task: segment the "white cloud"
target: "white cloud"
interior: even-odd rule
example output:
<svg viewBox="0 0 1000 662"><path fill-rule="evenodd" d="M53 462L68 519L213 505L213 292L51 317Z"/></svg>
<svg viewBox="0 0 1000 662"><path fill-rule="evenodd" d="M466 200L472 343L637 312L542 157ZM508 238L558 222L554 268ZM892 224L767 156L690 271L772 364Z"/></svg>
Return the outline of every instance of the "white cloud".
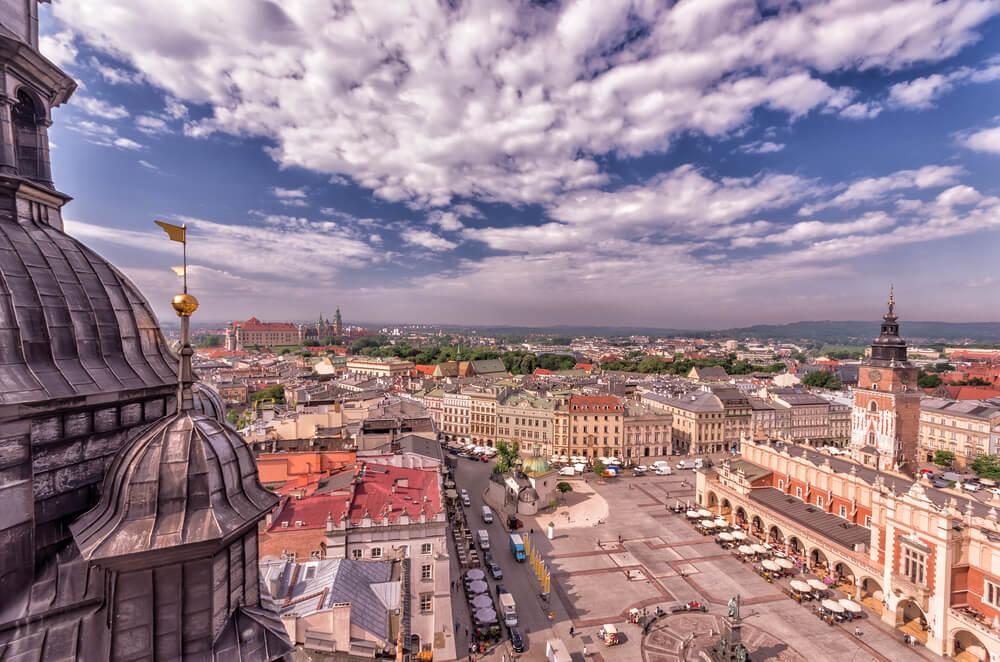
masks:
<svg viewBox="0 0 1000 662"><path fill-rule="evenodd" d="M761 243L788 244L812 241L823 238L850 235L867 234L892 227L895 223L894 219L884 212L875 211L866 214L860 218L853 221L839 222L804 221L793 224L780 232L763 237L738 237L731 242L734 247L747 247L757 245Z"/></svg>
<svg viewBox="0 0 1000 662"><path fill-rule="evenodd" d="M271 187L271 194L276 198L280 204L291 207L308 207L307 194L304 188L291 189L279 187Z"/></svg>
<svg viewBox="0 0 1000 662"><path fill-rule="evenodd" d="M758 154L764 154L780 152L785 148L785 144L768 141L757 141L750 143L741 145L739 149L745 153Z"/></svg>
<svg viewBox="0 0 1000 662"><path fill-rule="evenodd" d="M188 114L188 110L187 106L175 98L168 96L165 100L165 115L171 119L177 120L186 118Z"/></svg>
<svg viewBox="0 0 1000 662"><path fill-rule="evenodd" d="M112 140L112 145L121 149L134 150L139 150L143 148L143 145L131 139L123 137L119 137Z"/></svg>
<svg viewBox="0 0 1000 662"><path fill-rule="evenodd" d="M416 229L407 229L400 233L400 236L405 243L427 249L436 252L446 251L454 249L458 244L429 231Z"/></svg>
<svg viewBox="0 0 1000 662"><path fill-rule="evenodd" d="M168 133L170 129L166 121L158 117L147 115L140 115L135 118L135 123L138 130L142 132L150 135Z"/></svg>
<svg viewBox="0 0 1000 662"><path fill-rule="evenodd" d="M172 220L188 224L188 256L192 263L198 263L245 277L302 278L319 283L329 283L344 268L368 265L380 258L366 242L344 231L333 224L315 223L303 218L276 216L265 219L265 226L231 225L191 217L179 216ZM171 242L159 241L155 228L143 232L67 220L66 227L69 234L91 241L102 242L127 249L132 261L142 263L133 253L139 251L176 256L176 251ZM247 256L260 256L260 259L248 259Z"/></svg>
<svg viewBox="0 0 1000 662"><path fill-rule="evenodd" d="M910 189L927 189L954 185L963 171L961 167L932 165L913 170L903 170L884 177L860 179L852 183L840 194L828 201L807 206L800 210L800 215L810 215L822 209L833 207L851 207L864 203L881 200L891 192Z"/></svg>
<svg viewBox="0 0 1000 662"><path fill-rule="evenodd" d="M889 105L909 109L925 109L933 107L936 100L959 85L974 83L984 83L1000 80L1000 56L989 59L981 68L963 67L943 73L937 73L892 85L889 91L888 99Z"/></svg>
<svg viewBox="0 0 1000 662"><path fill-rule="evenodd" d="M81 134L87 141L97 145L130 150L137 150L143 147L140 143L128 138L119 135L116 128L109 125L87 120L81 120L68 125L69 129Z"/></svg>
<svg viewBox="0 0 1000 662"><path fill-rule="evenodd" d="M893 85L889 92L889 103L895 106L917 109L931 108L934 100L952 88L953 82L950 78L940 74L932 74L932 75Z"/></svg>
<svg viewBox="0 0 1000 662"><path fill-rule="evenodd" d="M162 170L158 166L144 159L140 159L138 162L142 167L161 174Z"/></svg>
<svg viewBox="0 0 1000 662"><path fill-rule="evenodd" d="M127 70L117 67L109 65L97 59L92 57L89 61L91 68L96 71L108 83L114 85L132 85L144 83L145 79L141 73Z"/></svg>
<svg viewBox="0 0 1000 662"><path fill-rule="evenodd" d="M442 207L457 196L475 200L550 204L565 193L604 185L600 155L635 155L666 150L677 135L687 132L723 137L745 126L756 108L769 108L796 118L815 109L841 108L850 95L820 80L822 75L875 68L892 70L949 57L978 38L977 28L1000 8L987 0L960 2L834 0L787 6L741 2L626 3L609 1L589 6L582 3L356 3L351 10L302 0L247 5L235 0L190 0L181 12L171 3L135 3L124 0L82 0L54 5L55 14L96 48L138 68L148 80L184 102L206 104L213 114L206 120L189 120L184 132L197 137L216 131L270 138L275 146L269 153L283 166L299 166L336 177L347 176L386 199Z"/></svg>
<svg viewBox="0 0 1000 662"><path fill-rule="evenodd" d="M68 30L64 30L57 33L48 35L43 35L39 37L39 48L43 55L59 67L64 68L75 63L76 58L78 51L74 43L74 37L72 32Z"/></svg>
<svg viewBox="0 0 1000 662"><path fill-rule="evenodd" d="M127 118L130 114L124 106L112 104L104 100L81 94L76 94L71 99L71 105L78 108L83 112L91 116L107 120L112 120Z"/></svg>
<svg viewBox="0 0 1000 662"><path fill-rule="evenodd" d="M449 212L435 211L430 214L428 218L428 223L435 225L445 231L456 231L461 230L464 226L458 214L454 212Z"/></svg>
<svg viewBox="0 0 1000 662"><path fill-rule="evenodd" d="M859 102L848 105L839 112L840 116L849 119L856 120L871 119L876 117L881 113L883 109L881 104L877 102Z"/></svg>
<svg viewBox="0 0 1000 662"><path fill-rule="evenodd" d="M975 151L994 154L1000 154L1000 126L995 128L985 129L973 132L966 135L961 139L961 143L966 147Z"/></svg>

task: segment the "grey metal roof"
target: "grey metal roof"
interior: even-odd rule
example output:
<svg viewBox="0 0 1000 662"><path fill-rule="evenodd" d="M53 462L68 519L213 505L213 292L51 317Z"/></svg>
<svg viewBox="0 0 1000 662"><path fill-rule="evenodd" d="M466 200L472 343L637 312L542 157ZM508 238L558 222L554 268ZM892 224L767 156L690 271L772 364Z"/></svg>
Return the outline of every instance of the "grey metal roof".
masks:
<svg viewBox="0 0 1000 662"><path fill-rule="evenodd" d="M761 488L750 491L750 499L777 512L803 526L842 546L852 550L856 544L870 544L870 529L849 522L814 505L805 503L800 499L786 494L774 488Z"/></svg>
<svg viewBox="0 0 1000 662"><path fill-rule="evenodd" d="M135 286L108 262L64 232L41 222L3 220L0 224L0 403L25 403L174 384L177 358L171 353L149 305Z"/></svg>
<svg viewBox="0 0 1000 662"><path fill-rule="evenodd" d="M805 457L818 466L828 461L833 470L838 473L850 474L854 470L855 474L869 484L874 484L876 477L880 477L883 483L898 494L907 492L915 481L909 478L904 478L876 470L876 469L800 446L787 444L782 447L793 457ZM974 515L984 518L988 513L991 506L978 500L948 493L933 487L926 483L921 486L931 502L940 507L946 505L951 499L955 500L960 511L964 511L968 503L972 503ZM876 454L878 450L873 447L865 447L870 448Z"/></svg>
<svg viewBox="0 0 1000 662"><path fill-rule="evenodd" d="M346 559L326 559L297 564L291 561L273 561L261 564L261 572L266 584L270 585L272 578L278 581L274 597L279 615L304 616L327 609L338 603L351 603L351 623L383 640L389 640L390 612L400 607L401 586L399 578L393 578L393 562Z"/></svg>
<svg viewBox="0 0 1000 662"><path fill-rule="evenodd" d="M665 404L685 410L696 412L720 412L724 411L724 406L719 398L713 393L706 391L695 391L676 398L671 398L660 401Z"/></svg>
<svg viewBox="0 0 1000 662"><path fill-rule="evenodd" d="M1000 405L995 404L988 401L970 400L963 400L959 401L936 398L928 398L921 401L921 410L936 411L941 413L963 417L974 418L987 421L1000 416Z"/></svg>
<svg viewBox="0 0 1000 662"><path fill-rule="evenodd" d="M276 495L262 487L250 448L236 432L212 418L185 411L158 421L118 453L106 475L99 504L73 523L70 528L83 557L88 560L107 559L207 541L218 541L256 522L279 501Z"/></svg>
<svg viewBox="0 0 1000 662"><path fill-rule="evenodd" d="M441 463L444 463L444 454L440 443L435 439L429 439L425 437L410 434L402 437L398 440L400 450L420 455L434 459Z"/></svg>

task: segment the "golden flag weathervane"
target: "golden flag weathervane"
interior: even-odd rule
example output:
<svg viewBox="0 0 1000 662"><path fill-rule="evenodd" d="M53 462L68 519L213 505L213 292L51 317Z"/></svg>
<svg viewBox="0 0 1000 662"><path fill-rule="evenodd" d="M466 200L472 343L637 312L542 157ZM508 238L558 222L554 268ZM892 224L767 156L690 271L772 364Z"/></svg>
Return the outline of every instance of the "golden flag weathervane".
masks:
<svg viewBox="0 0 1000 662"><path fill-rule="evenodd" d="M173 298L172 305L179 316L184 317L190 317L197 308L198 304L197 299L188 293L187 282L186 239L186 225L179 226L158 220L153 221L164 230L170 240L182 243L183 247L183 265L182 269L183 281L183 294L177 295Z"/></svg>

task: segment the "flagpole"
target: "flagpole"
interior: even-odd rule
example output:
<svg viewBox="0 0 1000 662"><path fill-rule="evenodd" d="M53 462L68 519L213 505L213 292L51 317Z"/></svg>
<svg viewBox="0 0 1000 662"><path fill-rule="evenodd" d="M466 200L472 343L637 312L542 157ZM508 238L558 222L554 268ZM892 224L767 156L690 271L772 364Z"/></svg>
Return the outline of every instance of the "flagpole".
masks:
<svg viewBox="0 0 1000 662"><path fill-rule="evenodd" d="M187 283L187 276L186 253L186 224L182 225L185 231L184 233L183 250L183 291L185 294L188 292Z"/></svg>

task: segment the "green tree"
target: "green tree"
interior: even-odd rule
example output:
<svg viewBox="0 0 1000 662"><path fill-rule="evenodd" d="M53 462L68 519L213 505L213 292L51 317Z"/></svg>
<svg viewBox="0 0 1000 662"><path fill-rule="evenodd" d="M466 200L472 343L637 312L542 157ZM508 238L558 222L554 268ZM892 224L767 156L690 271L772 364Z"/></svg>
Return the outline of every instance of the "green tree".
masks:
<svg viewBox="0 0 1000 662"><path fill-rule="evenodd" d="M982 378L978 377L973 377L973 378L964 380L957 383L961 385L972 386L991 386L990 382Z"/></svg>
<svg viewBox="0 0 1000 662"><path fill-rule="evenodd" d="M810 387L834 390L840 389L842 385L840 380L835 373L823 370L812 372L806 375L802 380L803 384Z"/></svg>
<svg viewBox="0 0 1000 662"><path fill-rule="evenodd" d="M943 381L939 375L935 374L930 374L923 371L920 371L917 382L920 388L935 388L941 385Z"/></svg>
<svg viewBox="0 0 1000 662"><path fill-rule="evenodd" d="M933 456L933 463L939 466L946 467L951 467L955 459L955 455L952 451L937 450Z"/></svg>
<svg viewBox="0 0 1000 662"><path fill-rule="evenodd" d="M606 470L606 465L602 462L598 460L593 463L592 468L593 473L600 477L604 477Z"/></svg>
<svg viewBox="0 0 1000 662"><path fill-rule="evenodd" d="M1000 480L1000 458L993 455L981 455L972 463L972 468L980 477L995 480Z"/></svg>
<svg viewBox="0 0 1000 662"><path fill-rule="evenodd" d="M214 334L206 334L198 336L195 340L194 346L198 348L204 348L221 347L224 342L224 338L222 335Z"/></svg>
<svg viewBox="0 0 1000 662"><path fill-rule="evenodd" d="M556 487L559 492L564 494L572 491L572 486L567 482L559 482Z"/></svg>
<svg viewBox="0 0 1000 662"><path fill-rule="evenodd" d="M501 441L496 444L497 456L495 471L499 473L508 473L514 468L519 458L519 442L515 441L512 443L505 441Z"/></svg>
<svg viewBox="0 0 1000 662"><path fill-rule="evenodd" d="M257 391L250 396L251 403L267 399L273 399L276 403L283 404L285 400L284 395L284 386L280 384L276 384Z"/></svg>

